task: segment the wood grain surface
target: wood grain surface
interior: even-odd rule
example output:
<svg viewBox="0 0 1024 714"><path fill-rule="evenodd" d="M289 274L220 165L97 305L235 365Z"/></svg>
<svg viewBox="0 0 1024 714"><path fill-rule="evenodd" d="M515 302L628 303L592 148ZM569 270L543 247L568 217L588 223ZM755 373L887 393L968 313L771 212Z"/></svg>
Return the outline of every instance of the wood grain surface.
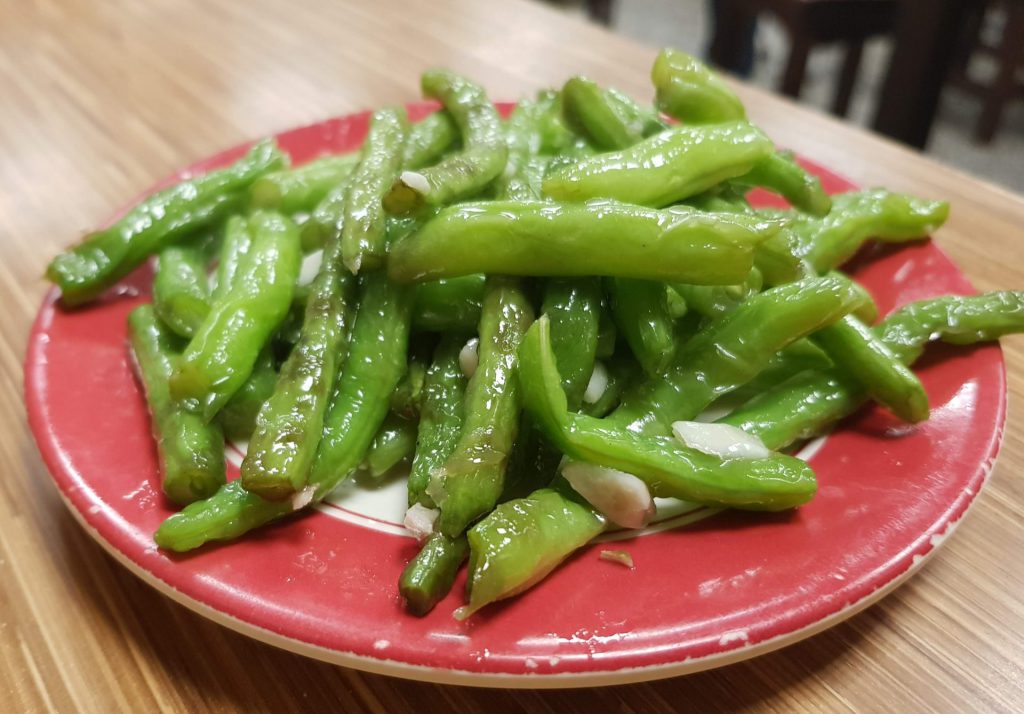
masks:
<svg viewBox="0 0 1024 714"><path fill-rule="evenodd" d="M22 363L29 326L46 287L40 277L50 256L173 169L251 137L384 103L416 99L419 72L430 65L446 65L482 80L496 98L515 98L581 71L645 99L650 95L647 74L656 48L643 47L526 0L242 1L124 0L0 0L0 424L0 709L7 711L325 711L650 712L740 710L771 711L1008 711L1024 707L1024 418L1024 339L1005 339L1011 393L1009 426L1000 460L988 487L954 537L919 574L879 604L823 634L778 652L722 669L661 682L583 691L507 692L445 687L361 674L273 649L210 623L151 590L106 556L65 511L28 434L22 402ZM753 118L780 142L857 181L954 201L952 219L935 237L981 289L1024 288L1024 199L935 163L885 141L754 89L739 87Z"/></svg>

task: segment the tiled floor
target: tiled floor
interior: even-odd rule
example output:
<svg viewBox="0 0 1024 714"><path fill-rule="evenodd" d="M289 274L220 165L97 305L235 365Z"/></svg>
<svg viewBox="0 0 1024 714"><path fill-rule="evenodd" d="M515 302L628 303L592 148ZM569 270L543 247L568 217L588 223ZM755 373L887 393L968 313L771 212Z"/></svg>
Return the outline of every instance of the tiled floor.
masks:
<svg viewBox="0 0 1024 714"><path fill-rule="evenodd" d="M1001 131L991 144L982 146L975 143L971 135L980 107L976 100L954 89L946 89L927 153L940 160L1024 194L1024 102L1018 102L1005 113ZM707 0L617 0L613 20L613 29L652 46L673 46L701 56L707 39ZM876 40L866 49L856 91L851 105L850 120L866 126L874 116L874 99L883 80L889 53L888 41ZM769 88L776 86L786 58L788 42L781 28L769 19L760 23L757 40L758 62L751 82ZM801 100L824 111L830 101L841 53L835 48L822 48L812 53ZM971 69L985 70L984 66Z"/></svg>

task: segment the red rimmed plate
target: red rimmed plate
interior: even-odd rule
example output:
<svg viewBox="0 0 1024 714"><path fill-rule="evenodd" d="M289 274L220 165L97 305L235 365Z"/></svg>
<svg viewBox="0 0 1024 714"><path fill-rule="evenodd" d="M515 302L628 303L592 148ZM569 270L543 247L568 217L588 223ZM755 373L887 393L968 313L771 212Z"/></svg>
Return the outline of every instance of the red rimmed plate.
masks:
<svg viewBox="0 0 1024 714"><path fill-rule="evenodd" d="M144 268L126 280L120 295L80 311L63 311L49 293L33 326L25 368L28 417L42 454L70 511L115 558L163 593L226 626L286 649L355 668L428 681L502 687L565 687L632 682L687 673L751 657L819 632L873 603L913 573L954 528L987 479L1001 439L1006 400L1003 360L997 344L970 349L933 348L918 367L934 408L929 422L911 429L893 421L879 409L864 409L808 453L821 488L814 502L790 514L764 515L680 509L648 534L614 544L631 552L635 570L598 559L602 543L586 547L537 588L459 624L449 614L461 601L462 577L449 597L423 620L404 614L397 592L396 578L417 547L399 526L404 494L401 482L372 492L349 488L315 512L271 526L236 543L185 556L167 556L152 545L151 533L171 511L160 494L156 459L145 407L127 360L125 319L132 308L147 299L150 272ZM897 250L877 248L862 253L850 269L874 294L883 314L909 301L941 294L973 292L967 280L933 243L920 243ZM366 131L367 114L358 114L283 133L277 138L296 163L357 147ZM190 167L201 172L234 160L247 147L239 147ZM810 163L830 191L848 190L850 183ZM409 106L414 119L433 110L429 103Z"/></svg>

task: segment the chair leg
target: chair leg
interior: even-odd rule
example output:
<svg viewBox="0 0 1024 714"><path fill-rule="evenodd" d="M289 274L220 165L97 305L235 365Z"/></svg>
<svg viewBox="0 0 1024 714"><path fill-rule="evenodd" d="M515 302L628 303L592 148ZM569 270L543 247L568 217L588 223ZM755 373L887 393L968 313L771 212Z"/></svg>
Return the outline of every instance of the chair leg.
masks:
<svg viewBox="0 0 1024 714"><path fill-rule="evenodd" d="M975 132L978 141L986 144L992 141L998 129L1003 109L1006 103L1018 95L1016 72L1024 63L1024 44L1020 41L1024 32L1024 4L1017 2L1005 3L1007 17L998 52L998 70L996 78L986 93L981 114Z"/></svg>
<svg viewBox="0 0 1024 714"><path fill-rule="evenodd" d="M585 0L584 4L588 15L591 19L603 25L608 26L611 24L611 20L613 7L613 0Z"/></svg>
<svg viewBox="0 0 1024 714"><path fill-rule="evenodd" d="M781 84L780 89L782 93L794 98L798 98L804 77L811 44L803 33L795 32L790 32L791 46L787 64Z"/></svg>
<svg viewBox="0 0 1024 714"><path fill-rule="evenodd" d="M743 3L736 0L719 0L714 4L713 17L712 40L708 49L708 59L718 67L731 72L741 74L750 68L745 66L749 61L750 44L757 15L750 14L742 7Z"/></svg>
<svg viewBox="0 0 1024 714"><path fill-rule="evenodd" d="M844 117L847 113L858 73L863 51L864 40L855 40L848 44L845 51L838 85L832 107L832 113L840 117Z"/></svg>

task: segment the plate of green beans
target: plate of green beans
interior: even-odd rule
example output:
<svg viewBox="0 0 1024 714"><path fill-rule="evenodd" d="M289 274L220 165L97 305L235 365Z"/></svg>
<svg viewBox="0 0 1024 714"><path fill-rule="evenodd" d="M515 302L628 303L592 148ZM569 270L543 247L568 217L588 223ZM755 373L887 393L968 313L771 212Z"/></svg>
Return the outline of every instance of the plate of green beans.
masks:
<svg viewBox="0 0 1024 714"><path fill-rule="evenodd" d="M422 74L424 101L334 119L242 146L193 165L52 260L45 275L53 284L34 326L26 362L26 401L36 441L70 510L114 557L161 591L218 622L273 644L349 667L432 681L506 687L591 686L666 677L737 661L809 636L871 604L911 574L958 522L988 476L1000 442L1007 393L998 337L1024 329L1024 292L978 293L929 238L946 220L949 204L874 188L863 190L773 144L725 82L684 52L663 50L651 70L654 100L646 104L580 76L514 103L494 103L480 84L445 69Z"/></svg>

